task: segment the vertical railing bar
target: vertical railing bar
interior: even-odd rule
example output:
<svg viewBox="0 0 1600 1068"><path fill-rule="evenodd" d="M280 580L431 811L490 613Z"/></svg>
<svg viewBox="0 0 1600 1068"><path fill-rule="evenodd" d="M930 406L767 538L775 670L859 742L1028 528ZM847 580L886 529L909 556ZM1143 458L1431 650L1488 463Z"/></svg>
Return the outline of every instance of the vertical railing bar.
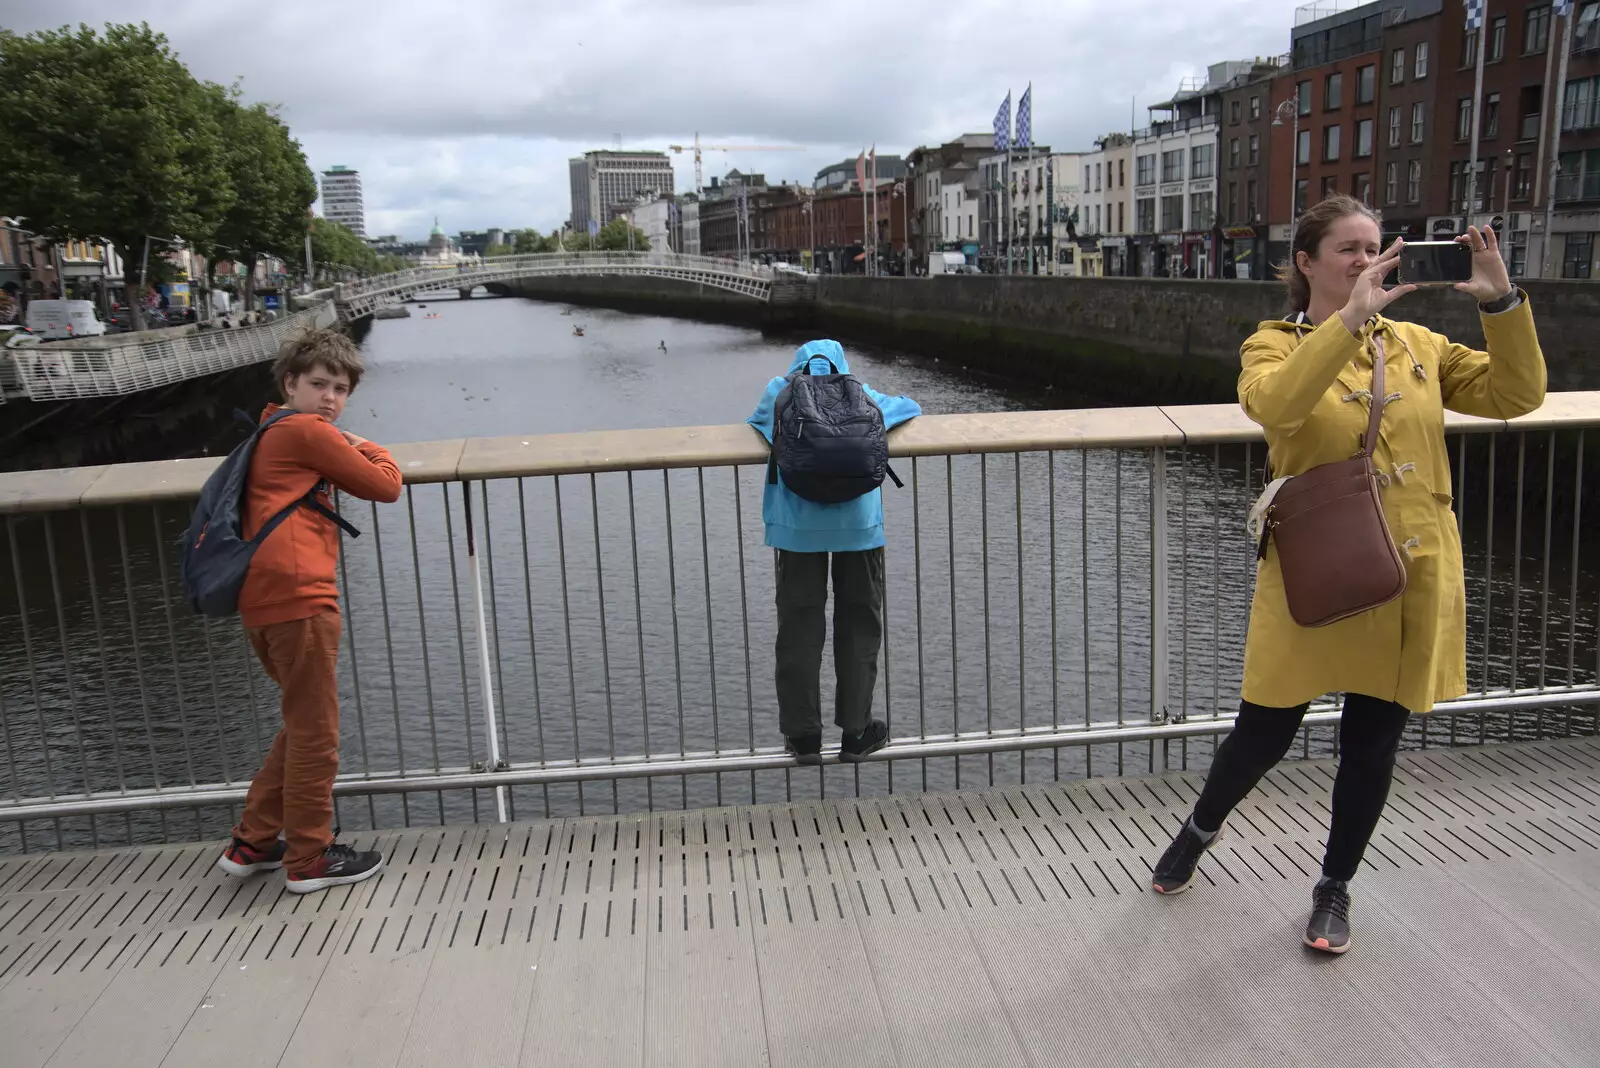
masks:
<svg viewBox="0 0 1600 1068"><path fill-rule="evenodd" d="M1170 676L1168 618L1170 614L1170 579L1167 553L1168 537L1167 524L1169 506L1166 483L1167 449L1165 445L1156 445L1151 451L1148 504L1150 529L1151 585L1150 604L1151 678L1151 703L1150 722L1164 722L1168 715ZM1153 773L1156 747L1153 742L1147 744L1147 767ZM1180 458L1186 463L1186 448ZM1167 760L1164 749L1163 762Z"/></svg>
<svg viewBox="0 0 1600 1068"><path fill-rule="evenodd" d="M668 556L669 598L672 622L679 750L680 757L686 751L680 633L679 626L675 561L675 540L672 517L669 470L662 469ZM680 808L687 808L687 774L680 777Z"/></svg>
<svg viewBox="0 0 1600 1068"><path fill-rule="evenodd" d="M471 718L470 688L465 640L466 630L461 613L461 594L449 494L449 482L441 485L443 496L443 511L445 518L449 564L452 588L452 599L457 639L462 699L463 734L467 748L468 767L476 764L474 733ZM479 790L468 790L472 805L474 823L479 821ZM462 495L470 494L469 484L462 483Z"/></svg>
<svg viewBox="0 0 1600 1068"><path fill-rule="evenodd" d="M202 617L200 621L205 650L208 681L212 693L214 710L219 733L218 750L221 757L224 782L231 783L235 781L231 772L230 748L227 743L228 731L223 721L222 701L218 684L218 672L211 632L211 620L207 617Z"/></svg>
<svg viewBox="0 0 1600 1068"><path fill-rule="evenodd" d="M703 582L705 595L706 627L713 736L713 752L720 755L721 751L720 724L720 713L718 697L713 613L712 612L708 536L703 467L696 467L697 491L702 549ZM722 805L722 793L721 772L715 772L713 776L718 807Z"/></svg>
<svg viewBox="0 0 1600 1068"><path fill-rule="evenodd" d="M988 524L987 501L987 453L980 454L980 502L984 631L984 665L986 724L986 733L993 735L992 635L991 627ZM994 756L991 752L987 757L988 773L988 785L992 787L994 783Z"/></svg>
<svg viewBox="0 0 1600 1068"><path fill-rule="evenodd" d="M487 596L487 628L485 633L492 642L494 677L498 699L493 709L492 727L497 728L498 741L493 754L493 766L508 762L510 750L508 717L504 714L506 689L503 670L504 666L498 615L498 598L492 538L493 527L488 494L488 479L480 481L480 498L483 508L483 524L484 557L487 562L488 583ZM504 787L503 792L508 820L515 820L515 790Z"/></svg>
<svg viewBox="0 0 1600 1068"><path fill-rule="evenodd" d="M1487 481L1486 512L1487 527L1484 590L1484 654L1482 690L1489 691L1489 665L1491 648L1490 621L1492 614L1495 501L1495 492L1498 434L1492 432L1489 436L1489 467ZM1485 715L1478 714L1479 744L1487 742L1487 723Z"/></svg>
<svg viewBox="0 0 1600 1068"><path fill-rule="evenodd" d="M438 739L435 703L431 674L431 666L425 617L425 601L422 583L422 573L416 527L413 487L408 485L405 490L417 601L420 645L434 772L442 771ZM438 791L436 797L440 825L445 822L443 791Z"/></svg>
<svg viewBox="0 0 1600 1068"><path fill-rule="evenodd" d="M1465 509L1467 502L1466 490L1468 467L1468 435L1462 434L1459 439L1458 458L1458 478L1453 490L1453 503L1455 508L1458 526L1458 537L1463 545L1463 557L1465 550ZM1458 716L1445 717L1448 721L1449 744L1453 749L1458 743ZM1425 738L1429 729L1431 717L1422 717ZM1487 658L1487 649L1483 654Z"/></svg>
<svg viewBox="0 0 1600 1068"><path fill-rule="evenodd" d="M1577 686L1576 665L1576 639L1579 608L1578 594L1581 532L1583 471L1584 461L1584 430L1580 428L1577 435L1576 461L1574 485L1571 576L1569 596L1569 625L1567 667L1567 686ZM1600 652L1600 625L1596 625L1596 650ZM1570 737L1570 712L1569 708L1567 732ZM1600 671L1597 671L1596 683L1600 685Z"/></svg>
<svg viewBox="0 0 1600 1068"><path fill-rule="evenodd" d="M1055 465L1056 450L1052 449L1047 452L1047 506L1049 529L1051 684L1052 729L1060 731L1059 674L1058 583L1058 546L1057 539ZM1052 781L1060 781L1060 746L1054 746L1051 751L1052 761Z"/></svg>
<svg viewBox="0 0 1600 1068"><path fill-rule="evenodd" d="M25 793L22 781L18 774L12 737L12 730L8 707L3 686L0 686L0 734L3 738L8 773L12 788L12 800L21 800ZM23 844L21 849L26 852L26 837L24 823L20 820L18 825Z"/></svg>
<svg viewBox="0 0 1600 1068"><path fill-rule="evenodd" d="M561 581L563 619L569 687L569 702L573 733L574 761L582 761L581 729L578 715L567 566L564 532L564 518L559 474L552 478L554 492L555 514L557 528L559 569ZM580 815L586 814L583 780L578 780L577 787Z"/></svg>
<svg viewBox="0 0 1600 1068"><path fill-rule="evenodd" d="M493 674L490 653L485 599L471 503L470 481L463 481L464 524L473 597L474 627L477 647L480 688L485 718L484 726L487 745L487 767L495 770L501 766ZM508 823L507 788L502 785L493 788L496 806L497 823ZM484 520L487 527L488 519L486 511Z"/></svg>
<svg viewBox="0 0 1600 1068"><path fill-rule="evenodd" d="M251 753L260 754L266 752L267 746L262 736L259 708L255 690L255 665L257 661L247 632L241 627L237 633L243 661L243 673L246 684L247 703L251 720L254 747Z"/></svg>
<svg viewBox="0 0 1600 1068"><path fill-rule="evenodd" d="M952 653L951 669L952 689L953 733L959 737L961 733L961 709L959 685L959 638L956 575L956 549L953 492L953 456L946 455L946 475L950 594ZM954 768L954 785L958 791L961 787L961 757L952 757Z"/></svg>
<svg viewBox="0 0 1600 1068"><path fill-rule="evenodd" d="M597 604L599 609L603 676L605 692L609 754L614 762L618 755L616 741L613 694L609 665L609 647L607 617L605 601L602 552L599 531L597 477L594 472L590 472L591 511L597 587ZM620 802L618 780L611 778L611 790L613 797L613 814L620 813Z"/></svg>
<svg viewBox="0 0 1600 1068"><path fill-rule="evenodd" d="M1114 577L1116 588L1116 611L1115 697L1118 725L1125 723L1123 650L1124 642L1123 566L1123 518L1122 514L1123 482L1123 450L1118 448L1113 451L1114 465ZM1117 745L1117 764L1119 776L1125 774L1124 759L1125 745L1121 741Z"/></svg>
<svg viewBox="0 0 1600 1068"><path fill-rule="evenodd" d="M343 611L348 643L348 649L362 758L362 776L370 779L370 753L364 717L363 689L360 682L357 642L354 624L354 611ZM340 578L340 589L347 591L351 588L348 578L345 553L341 551L338 555ZM366 800L371 824L375 829L377 825L374 796L368 795ZM343 512L339 507L340 495L334 493L335 511Z"/></svg>
<svg viewBox="0 0 1600 1068"><path fill-rule="evenodd" d="M1511 602L1510 690L1515 693L1518 689L1518 674L1520 643L1520 585L1523 550L1523 514L1527 433L1517 433L1516 503L1515 507L1514 528L1513 580ZM1512 712L1507 721L1513 725L1513 738L1516 715Z"/></svg>
<svg viewBox="0 0 1600 1068"><path fill-rule="evenodd" d="M58 564L53 535L53 516L47 512L42 516L48 568L61 649L63 674L78 752L85 794L92 794L94 790L89 771L89 761L82 730L75 676L71 661L72 654L62 599Z"/></svg>
<svg viewBox="0 0 1600 1068"><path fill-rule="evenodd" d="M917 457L912 457L912 463L914 578L917 659L919 740L927 737L926 711L926 682L924 670L924 625L922 601L922 568L920 526L919 462ZM926 792L928 781L928 759L924 758L919 761L921 768L921 789Z"/></svg>
<svg viewBox="0 0 1600 1068"><path fill-rule="evenodd" d="M749 751L754 752L755 740L752 667L750 649L746 563L744 550L742 494L739 466L732 466L731 471L735 498L734 521L739 568L741 621L743 637L744 668L746 683L747 743ZM750 773L750 803L755 805L757 793L757 774L753 769Z"/></svg>
<svg viewBox="0 0 1600 1068"><path fill-rule="evenodd" d="M885 697L885 723L892 739L893 722L892 715L892 665L890 639L891 626L889 613L890 603L888 570L891 557L887 545L883 546L884 588L882 605L883 623L881 634L882 677ZM856 797L860 797L861 766L859 762L853 765L852 772L853 786ZM894 762L887 763L886 772L889 792L893 793Z"/></svg>
<svg viewBox="0 0 1600 1068"><path fill-rule="evenodd" d="M1026 627L1024 585L1023 513L1022 496L1021 462L1022 452L1014 454L1014 467L1016 527L1018 614L1018 653L1019 671L1018 686L1019 708L1019 728L1025 731L1028 725L1026 710ZM1025 784L1027 780L1027 750L1019 753L1020 781Z"/></svg>
<svg viewBox="0 0 1600 1068"><path fill-rule="evenodd" d="M1213 579L1211 595L1213 632L1211 673L1213 685L1212 692L1211 718L1216 719L1220 713L1220 682L1221 668L1219 653L1221 649L1220 618L1221 589L1222 583L1220 558L1221 526L1222 509L1217 501L1212 501L1213 523ZM1221 444L1215 444L1214 448L1213 485L1220 495L1221 483ZM1187 769L1187 743L1186 739L1184 768ZM1248 462L1246 468L1246 479L1248 483ZM1248 500L1248 484L1245 493Z"/></svg>
<svg viewBox="0 0 1600 1068"><path fill-rule="evenodd" d="M193 746L186 715L186 702L178 657L175 625L173 617L166 554L162 550L167 543L161 531L159 505L151 505L151 511L163 610L168 632L169 647L174 678L174 688L183 741L186 768L189 774L189 783L192 787L198 784L193 762Z"/></svg>
<svg viewBox="0 0 1600 1068"><path fill-rule="evenodd" d="M1189 710L1188 693L1189 669L1189 639L1188 610L1190 602L1188 577L1189 481L1189 460L1186 434L1180 449L1180 536L1179 543L1183 550L1180 554L1180 599L1182 604L1180 622L1181 641L1180 648L1180 706L1177 718L1180 722L1187 720ZM1180 740L1180 767L1187 767L1187 738ZM1170 759L1164 745L1163 770L1170 770ZM1170 556L1164 539L1162 545L1163 560L1170 564ZM1153 742L1150 747L1153 771L1154 747Z"/></svg>
<svg viewBox="0 0 1600 1068"><path fill-rule="evenodd" d="M119 504L114 511L118 530L119 552L123 570L126 602L130 627L129 632L135 666L140 707L146 735L154 788L158 791L162 789L161 774L150 711L148 691L143 670L142 645L140 640L136 604L132 579L125 518L123 507Z"/></svg>
<svg viewBox="0 0 1600 1068"><path fill-rule="evenodd" d="M1557 444L1557 433L1553 430L1548 434L1545 492L1545 511L1541 585L1538 689L1542 690L1546 688L1548 652L1550 584L1553 531L1553 509L1555 490L1555 460ZM1539 712L1540 736L1543 737L1544 712L1542 708Z"/></svg>
<svg viewBox="0 0 1600 1068"><path fill-rule="evenodd" d="M1082 593L1082 638L1084 669L1084 724L1087 729L1092 724L1092 688L1091 679L1089 557L1088 516L1088 448L1080 448L1080 541L1082 564L1080 573ZM1085 746L1084 751L1086 777L1093 777L1093 746Z"/></svg>
<svg viewBox="0 0 1600 1068"><path fill-rule="evenodd" d="M394 645L387 593L386 572L383 561L380 521L376 501L368 501L372 531L383 622L385 654L390 680L392 714L395 732L397 769L400 776L404 777L407 771L404 750L403 731L398 693L398 681L394 655ZM407 827L411 826L409 807L409 792L402 792L400 796L403 823Z"/></svg>
<svg viewBox="0 0 1600 1068"><path fill-rule="evenodd" d="M644 643L644 625L642 611L642 602L633 471L629 470L626 475L630 534L637 628L638 663L644 752L647 757L653 755L650 737L650 720L647 685L647 674ZM647 809L654 812L653 776L646 776Z"/></svg>
<svg viewBox="0 0 1600 1068"><path fill-rule="evenodd" d="M525 607L529 638L530 664L535 713L536 740L538 745L538 760L542 765L547 759L545 732L543 718L531 581L531 542L528 536L526 501L526 478L518 476L517 487L521 549L519 553L524 574ZM541 786L545 818L551 818L550 789L548 783Z"/></svg>

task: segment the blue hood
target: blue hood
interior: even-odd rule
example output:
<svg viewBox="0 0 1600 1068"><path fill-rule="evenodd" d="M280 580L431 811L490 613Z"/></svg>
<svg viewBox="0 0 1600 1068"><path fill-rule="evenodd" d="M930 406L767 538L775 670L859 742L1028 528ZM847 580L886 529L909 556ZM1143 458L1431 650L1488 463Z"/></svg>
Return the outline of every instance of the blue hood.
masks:
<svg viewBox="0 0 1600 1068"><path fill-rule="evenodd" d="M766 545L794 552L826 552L859 551L881 547L884 543L881 490L877 489L856 499L838 504L820 504L797 496L781 483L781 475L777 484L765 484L763 496L763 516L766 528ZM771 378L758 405L747 421L771 445L775 402L786 383L787 375L803 371L809 366L812 374L827 374L832 370L842 374L851 373L843 348L836 340L824 339L809 342L798 349L785 375ZM886 429L893 428L922 413L919 404L908 398L881 394L862 381L863 390L882 409Z"/></svg>

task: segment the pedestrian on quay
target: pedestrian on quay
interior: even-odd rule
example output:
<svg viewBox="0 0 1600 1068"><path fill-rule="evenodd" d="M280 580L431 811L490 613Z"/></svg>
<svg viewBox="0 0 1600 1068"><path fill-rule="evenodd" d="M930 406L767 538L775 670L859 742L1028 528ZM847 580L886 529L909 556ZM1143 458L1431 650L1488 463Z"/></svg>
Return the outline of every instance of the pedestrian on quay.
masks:
<svg viewBox="0 0 1600 1068"><path fill-rule="evenodd" d="M835 723L842 731L839 759L857 763L889 743L887 723L871 716L883 626L885 535L880 483L888 475L886 432L922 413L918 404L909 398L883 395L852 376L842 346L834 340L816 340L799 347L786 374L771 379L749 422L773 448L762 502L766 544L776 550L776 602L778 625L775 653L779 725L788 752L804 765L822 762L821 671L830 567L834 601Z"/></svg>
<svg viewBox="0 0 1600 1068"><path fill-rule="evenodd" d="M387 449L335 426L362 376L363 363L354 342L335 329L312 331L286 345L272 369L284 403L266 405L262 423L284 409L297 414L276 420L260 438L250 462L242 517L244 537L251 538L279 513L292 508L254 551L237 606L252 649L281 692L282 726L249 789L242 816L217 867L236 877L284 867L289 892L306 893L370 878L381 868L382 856L376 851L359 851L336 841L332 790L339 763L339 707L336 671L341 628L337 567L340 544L327 487L331 485L356 498L389 503L399 499L403 478ZM314 493L310 507L292 507Z"/></svg>
<svg viewBox="0 0 1600 1068"><path fill-rule="evenodd" d="M1194 810L1153 869L1153 890L1170 895L1188 888L1202 854L1217 843L1229 813L1288 751L1311 700L1331 691L1344 694L1330 832L1303 944L1336 955L1350 947L1350 886L1386 803L1399 744L1410 714L1466 693L1463 562L1444 435L1444 410L1504 420L1525 414L1543 404L1547 375L1527 295L1510 282L1493 228L1471 228L1457 240L1471 249L1471 279L1453 287L1477 301L1488 351L1477 351L1416 324L1389 319L1383 312L1417 286L1384 284L1401 259L1402 239L1382 250L1379 216L1354 198L1337 195L1314 206L1298 221L1286 278L1291 314L1284 320L1262 322L1243 346L1238 392L1243 411L1264 429L1274 476L1297 476L1368 455L1372 475L1361 474L1365 509L1394 565L1397 589L1379 595L1390 599L1332 621L1303 625L1307 589L1321 597L1334 588L1316 568L1332 555L1296 556L1273 506L1288 497L1294 478L1272 482L1253 513L1266 519L1247 637L1240 711L1232 732L1219 747ZM1376 506L1365 486L1377 486ZM1368 443L1369 422L1379 429Z"/></svg>

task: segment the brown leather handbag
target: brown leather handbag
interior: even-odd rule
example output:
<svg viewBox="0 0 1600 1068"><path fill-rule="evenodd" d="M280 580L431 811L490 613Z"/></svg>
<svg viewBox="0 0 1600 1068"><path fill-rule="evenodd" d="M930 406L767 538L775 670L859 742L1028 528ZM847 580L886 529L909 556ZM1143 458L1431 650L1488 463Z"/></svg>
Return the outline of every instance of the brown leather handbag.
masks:
<svg viewBox="0 0 1600 1068"><path fill-rule="evenodd" d="M1381 337L1374 337L1375 353L1369 421L1361 452L1347 460L1323 464L1283 482L1265 511L1258 554L1264 557L1269 537L1275 543L1290 614L1296 623L1307 628L1324 626L1393 601L1404 592L1408 575L1384 516L1378 485L1381 477L1372 464L1384 403L1384 349Z"/></svg>

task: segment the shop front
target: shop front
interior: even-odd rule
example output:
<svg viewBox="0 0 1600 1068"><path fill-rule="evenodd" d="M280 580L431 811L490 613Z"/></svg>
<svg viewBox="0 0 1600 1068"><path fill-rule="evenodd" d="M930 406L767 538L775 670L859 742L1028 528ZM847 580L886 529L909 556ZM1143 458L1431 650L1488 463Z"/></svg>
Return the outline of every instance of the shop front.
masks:
<svg viewBox="0 0 1600 1068"><path fill-rule="evenodd" d="M1269 273L1264 268L1266 244L1266 228L1242 227L1232 227L1223 229L1221 242L1220 277L1249 280L1267 278Z"/></svg>
<svg viewBox="0 0 1600 1068"><path fill-rule="evenodd" d="M1101 237L1098 243L1103 275L1110 277L1126 276L1132 273L1129 268L1129 245L1127 236Z"/></svg>

